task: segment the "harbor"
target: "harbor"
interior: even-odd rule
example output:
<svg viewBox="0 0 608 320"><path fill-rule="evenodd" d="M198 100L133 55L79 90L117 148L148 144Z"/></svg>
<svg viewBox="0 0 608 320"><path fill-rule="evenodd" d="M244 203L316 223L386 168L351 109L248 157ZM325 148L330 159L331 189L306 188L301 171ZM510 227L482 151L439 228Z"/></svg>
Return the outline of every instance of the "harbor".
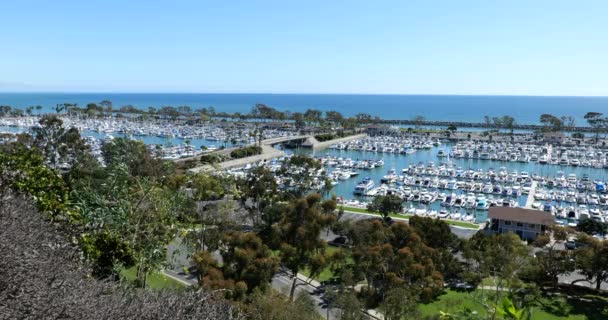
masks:
<svg viewBox="0 0 608 320"><path fill-rule="evenodd" d="M332 186L329 195L336 196L343 205L354 208L365 209L374 196L390 194L398 195L404 202L404 215L419 215L480 224L486 222L488 209L493 206L521 207L552 212L559 224L575 226L580 219L589 218L601 221L607 221L608 198L605 185L608 174L604 168L606 155L595 149L583 152L577 148L555 148L551 145L537 146L533 149L512 145L508 148L521 149L522 158L502 160L498 157L484 157L472 150L454 158L454 150L463 150L463 145L421 137L402 139L392 137L378 136L337 143L324 150L305 149L287 150L287 155L241 167L234 167L227 172L239 176L255 165L263 165L275 170L292 154L303 154L313 156L322 163L324 170L317 175L318 181L327 178ZM594 159L584 158L583 165L561 164L534 160L533 154L541 149L546 154L553 154L554 150L558 150L573 159L593 154ZM497 149L506 147L498 144L491 147Z"/></svg>
<svg viewBox="0 0 608 320"><path fill-rule="evenodd" d="M317 188L322 189L325 179L332 185L327 196L336 196L343 205L364 210L374 196L393 194L404 200L404 215L420 215L473 223L486 223L488 209L493 206L523 207L551 212L559 223L575 226L580 218L591 218L602 222L608 220L605 212L608 206L604 183L608 178L608 152L599 146L587 145L558 145L525 139L517 141L450 140L428 135L379 135L355 134L321 142L313 135L267 127L258 123L209 123L201 125L177 124L168 125L162 121L140 122L129 119L90 119L82 120L65 117L65 124L79 129L95 155L101 162L101 144L116 137L124 137L141 141L151 146L157 155L165 159L179 162L198 161L201 155L217 153L227 155L243 146L258 144L262 150L260 154L238 159L228 159L214 165L195 165L189 173L224 171L236 175L242 174L254 166L261 165L276 169L285 159L294 154L309 155L320 161L324 169L316 174ZM0 130L14 133L28 131L37 126L36 117L0 118Z"/></svg>

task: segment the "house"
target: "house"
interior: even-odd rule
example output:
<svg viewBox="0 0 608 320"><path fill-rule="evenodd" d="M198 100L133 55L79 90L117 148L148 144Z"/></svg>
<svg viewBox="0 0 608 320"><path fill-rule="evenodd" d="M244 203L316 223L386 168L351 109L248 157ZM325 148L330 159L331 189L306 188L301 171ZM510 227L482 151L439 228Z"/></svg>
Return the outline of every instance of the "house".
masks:
<svg viewBox="0 0 608 320"><path fill-rule="evenodd" d="M543 234L547 231L548 227L552 226L555 222L554 218L550 212L541 211L521 208L505 207L490 207L488 216L491 220L490 228L489 230L494 233L504 233L511 232L516 234L523 240L535 240L538 236Z"/></svg>

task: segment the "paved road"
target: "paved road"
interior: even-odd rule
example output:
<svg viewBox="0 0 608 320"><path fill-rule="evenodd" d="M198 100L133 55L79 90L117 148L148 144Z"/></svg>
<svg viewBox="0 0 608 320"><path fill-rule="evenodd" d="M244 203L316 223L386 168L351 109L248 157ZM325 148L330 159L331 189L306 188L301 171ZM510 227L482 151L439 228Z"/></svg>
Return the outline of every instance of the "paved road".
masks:
<svg viewBox="0 0 608 320"><path fill-rule="evenodd" d="M324 291L315 280L313 285L305 282L304 276L300 275L296 283L295 297L303 293L308 295L313 301L316 309L318 313L327 319L339 319L339 314L337 309L330 309L328 310L326 301L324 298ZM273 289L284 294L284 295L289 296L290 291L293 279L290 273L285 270L282 270L274 276L271 283Z"/></svg>

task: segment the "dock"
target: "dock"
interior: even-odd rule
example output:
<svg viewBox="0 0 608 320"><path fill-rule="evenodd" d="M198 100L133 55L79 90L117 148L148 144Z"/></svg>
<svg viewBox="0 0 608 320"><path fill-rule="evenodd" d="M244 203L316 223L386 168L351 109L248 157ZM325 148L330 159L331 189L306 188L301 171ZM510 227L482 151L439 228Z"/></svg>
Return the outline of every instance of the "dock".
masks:
<svg viewBox="0 0 608 320"><path fill-rule="evenodd" d="M535 194L538 182L534 180L533 179L532 184L530 190L528 194L525 206L526 209L532 209L532 204L535 202L534 195Z"/></svg>

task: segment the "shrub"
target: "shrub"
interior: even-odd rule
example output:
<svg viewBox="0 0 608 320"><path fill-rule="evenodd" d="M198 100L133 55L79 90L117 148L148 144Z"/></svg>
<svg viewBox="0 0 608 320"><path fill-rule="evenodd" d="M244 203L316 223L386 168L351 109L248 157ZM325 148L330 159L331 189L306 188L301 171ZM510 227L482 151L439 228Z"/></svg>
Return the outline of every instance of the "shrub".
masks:
<svg viewBox="0 0 608 320"><path fill-rule="evenodd" d="M231 158L236 159L244 158L247 157L260 154L262 153L262 148L258 146L246 146L248 147L243 147L232 151L230 154Z"/></svg>

